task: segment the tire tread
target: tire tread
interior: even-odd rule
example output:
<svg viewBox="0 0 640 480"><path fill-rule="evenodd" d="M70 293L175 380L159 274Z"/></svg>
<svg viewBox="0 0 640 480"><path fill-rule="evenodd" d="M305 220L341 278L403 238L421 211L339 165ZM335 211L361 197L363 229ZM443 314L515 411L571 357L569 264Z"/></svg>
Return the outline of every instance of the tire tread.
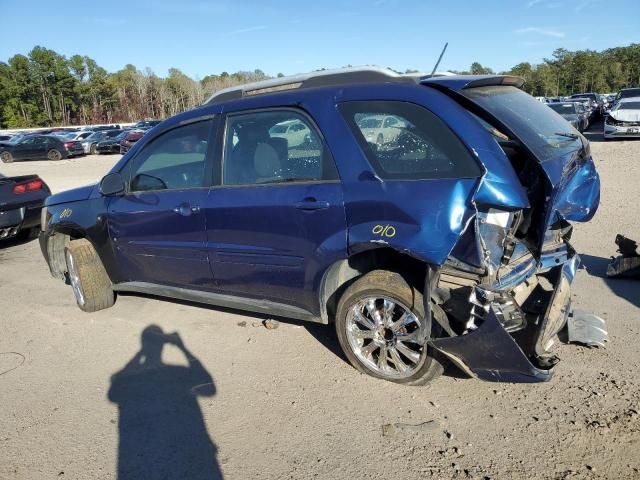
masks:
<svg viewBox="0 0 640 480"><path fill-rule="evenodd" d="M91 243L85 239L79 239L70 241L67 249L74 259L80 279L80 283L85 299L85 304L78 307L87 312L94 312L111 307L115 302L115 295L113 291L112 284L104 267L96 251Z"/></svg>

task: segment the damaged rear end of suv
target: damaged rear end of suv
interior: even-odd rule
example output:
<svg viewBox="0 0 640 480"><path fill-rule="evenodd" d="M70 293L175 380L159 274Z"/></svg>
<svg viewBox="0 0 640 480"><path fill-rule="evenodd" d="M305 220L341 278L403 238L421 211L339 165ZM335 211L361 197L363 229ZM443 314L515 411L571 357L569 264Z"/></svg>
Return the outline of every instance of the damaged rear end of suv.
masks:
<svg viewBox="0 0 640 480"><path fill-rule="evenodd" d="M423 81L425 85L443 92L470 112L493 138L498 149L473 151L487 169L473 198L474 209L450 254L441 266L429 272L427 287L436 308L441 308L444 314L434 316L448 336L431 340L430 345L468 373L484 380L528 382L546 381L550 378L552 368L559 359L550 351L559 332L572 322L579 321L584 329L582 341L600 345L606 338L603 321L594 316L579 319L571 310L571 285L581 259L571 244L572 222L587 222L595 215L599 203L600 183L587 140L564 120L521 90L522 80L514 77L493 77L475 79L435 78ZM508 161L518 179L510 178L491 166L497 158Z"/></svg>

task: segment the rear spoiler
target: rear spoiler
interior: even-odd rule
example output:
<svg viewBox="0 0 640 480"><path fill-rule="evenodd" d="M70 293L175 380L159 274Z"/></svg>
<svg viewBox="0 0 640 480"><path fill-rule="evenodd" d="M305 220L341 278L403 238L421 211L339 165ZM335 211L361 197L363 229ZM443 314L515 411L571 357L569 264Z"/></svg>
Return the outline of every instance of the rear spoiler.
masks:
<svg viewBox="0 0 640 480"><path fill-rule="evenodd" d="M521 77L506 75L457 75L455 76L439 76L420 79L420 84L428 86L444 88L456 91L472 88L487 86L494 86L505 85L514 86L520 89L526 81Z"/></svg>

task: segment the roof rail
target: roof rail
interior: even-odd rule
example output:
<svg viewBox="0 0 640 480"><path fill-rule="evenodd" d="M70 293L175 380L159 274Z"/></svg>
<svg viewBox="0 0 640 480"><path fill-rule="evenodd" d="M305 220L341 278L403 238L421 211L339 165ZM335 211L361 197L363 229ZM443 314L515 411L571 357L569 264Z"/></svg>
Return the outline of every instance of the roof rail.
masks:
<svg viewBox="0 0 640 480"><path fill-rule="evenodd" d="M320 87L356 83L386 83L390 82L407 83L415 83L416 79L411 76L399 74L387 68L375 67L349 67L340 69L324 70L304 74L300 74L234 86L217 91L205 101L204 105L243 98L243 97L302 88Z"/></svg>

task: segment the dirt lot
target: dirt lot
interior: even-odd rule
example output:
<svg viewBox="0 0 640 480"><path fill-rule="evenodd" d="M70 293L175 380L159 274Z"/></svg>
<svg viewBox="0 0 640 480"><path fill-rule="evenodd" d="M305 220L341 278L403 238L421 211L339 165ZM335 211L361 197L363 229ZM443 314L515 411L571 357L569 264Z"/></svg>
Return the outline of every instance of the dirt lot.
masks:
<svg viewBox="0 0 640 480"><path fill-rule="evenodd" d="M640 141L602 142L593 134L592 153L602 176L602 204L593 222L577 226L573 240L585 263L574 283L574 306L600 314L608 321L610 344L604 351L560 344L556 352L562 359L551 382L531 385L495 384L469 379L451 367L432 387L406 388L360 375L342 359L331 328L289 322L272 331L259 324L263 317L130 295L119 297L114 308L93 314L82 313L75 305L70 288L50 277L36 242L0 246L0 479L108 479L117 477L117 461L134 466L119 478L214 478L217 470L230 479L265 478L491 478L496 479L640 478L640 282L607 280L604 275L608 257L616 252L613 240L618 231L640 240L638 180L640 176ZM0 165L3 174L37 172L57 191L99 179L117 157L85 157L63 162L30 162ZM200 361L190 368L175 342L166 345L155 365L135 371L143 329L155 324L168 333L178 331L186 349ZM147 477L136 465L153 470ZM142 424L148 435L136 435Z"/></svg>

